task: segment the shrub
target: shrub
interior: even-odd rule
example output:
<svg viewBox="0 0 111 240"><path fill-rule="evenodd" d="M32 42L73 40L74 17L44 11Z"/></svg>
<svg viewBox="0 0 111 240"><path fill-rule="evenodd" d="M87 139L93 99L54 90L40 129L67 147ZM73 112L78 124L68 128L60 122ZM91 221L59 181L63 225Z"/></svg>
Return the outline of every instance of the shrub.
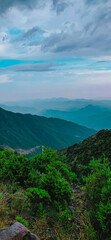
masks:
<svg viewBox="0 0 111 240"><path fill-rule="evenodd" d="M19 187L23 186L22 187L26 189L25 200L24 204L26 204L28 209L31 210L32 215L44 214L46 209L47 208L54 209L58 212L60 211L60 207L62 207L62 211L68 210L68 205L71 201L72 192L71 190L70 183L76 181L76 175L70 171L68 164L63 163L64 156L59 156L55 150L44 148L43 153L36 156L29 160L24 154L19 154L12 152L14 151L6 150L0 151L0 180L5 182L15 183L10 185L9 191L15 193L17 190L19 193ZM19 202L18 196L13 202L14 206ZM28 203L25 202L28 197Z"/></svg>
<svg viewBox="0 0 111 240"><path fill-rule="evenodd" d="M65 206L65 202L70 203L71 199L72 192L69 184L63 177L62 179L61 173L54 168L49 166L47 172L46 176L45 174L42 182L42 187L47 190L51 197L52 202L57 201L60 205Z"/></svg>
<svg viewBox="0 0 111 240"><path fill-rule="evenodd" d="M30 161L26 158L27 157L23 154L18 155L13 152L14 151L7 150L3 150L5 151L0 151L0 178L2 181L6 181L7 180L11 182L12 182L12 180L20 183L20 185L24 185L24 182L26 179L30 169Z"/></svg>
<svg viewBox="0 0 111 240"><path fill-rule="evenodd" d="M27 195L29 202L28 200L27 206L30 212L31 209L33 215L38 215L38 214L40 215L44 213L45 206L49 205L51 201L51 200L50 196L46 190L37 188L28 188L26 192L26 197Z"/></svg>
<svg viewBox="0 0 111 240"><path fill-rule="evenodd" d="M95 160L93 159L90 164L90 167L92 172L86 179L86 185L85 187L87 195L89 200L90 214L92 222L99 235L100 239L109 240L110 238L111 217L111 175L110 162L106 159L104 158L103 162L101 159L97 160Z"/></svg>
<svg viewBox="0 0 111 240"><path fill-rule="evenodd" d="M3 195L0 191L0 200L2 200L3 196Z"/></svg>
<svg viewBox="0 0 111 240"><path fill-rule="evenodd" d="M16 221L21 223L27 228L28 228L28 224L27 220L26 220L21 217L16 217Z"/></svg>
<svg viewBox="0 0 111 240"><path fill-rule="evenodd" d="M70 211L67 209L63 210L61 209L59 213L59 218L58 216L59 222L63 223L64 221L64 225L68 220L70 220L72 216L70 215Z"/></svg>

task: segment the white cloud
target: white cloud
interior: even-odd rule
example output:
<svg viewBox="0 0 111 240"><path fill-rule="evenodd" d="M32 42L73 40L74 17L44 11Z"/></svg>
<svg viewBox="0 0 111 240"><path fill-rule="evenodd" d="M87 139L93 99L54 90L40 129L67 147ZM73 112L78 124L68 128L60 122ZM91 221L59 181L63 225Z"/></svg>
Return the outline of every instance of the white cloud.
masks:
<svg viewBox="0 0 111 240"><path fill-rule="evenodd" d="M8 75L3 74L5 75L0 75L0 84L11 83L13 81L9 79Z"/></svg>
<svg viewBox="0 0 111 240"><path fill-rule="evenodd" d="M98 70L100 71L94 70L80 70L82 71L78 70L80 71L75 71L77 75L95 75L96 74L101 75L106 74L104 75L108 74L111 74L111 70Z"/></svg>

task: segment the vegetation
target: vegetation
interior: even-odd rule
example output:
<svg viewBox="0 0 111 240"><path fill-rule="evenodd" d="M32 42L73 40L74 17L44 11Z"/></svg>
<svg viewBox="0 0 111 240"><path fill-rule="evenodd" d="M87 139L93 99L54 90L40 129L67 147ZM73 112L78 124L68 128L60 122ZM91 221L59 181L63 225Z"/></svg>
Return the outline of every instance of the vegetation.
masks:
<svg viewBox="0 0 111 240"><path fill-rule="evenodd" d="M90 163L91 173L86 179L86 183L85 188L87 195L88 198L89 212L93 226L94 226L95 230L97 233L98 238L102 240L110 240L111 238L111 172L110 163L105 157L104 160L99 159L97 160L93 159Z"/></svg>
<svg viewBox="0 0 111 240"><path fill-rule="evenodd" d="M0 145L3 145L8 146L14 149L18 148L27 149L33 148L36 146L42 146L51 147L55 149L59 149L68 146L72 145L73 143L82 141L82 140L96 132L92 129L87 128L74 123L59 119L49 118L44 117L35 115L27 114L14 113L4 110L0 107Z"/></svg>
<svg viewBox="0 0 111 240"><path fill-rule="evenodd" d="M21 217L16 217L16 221L21 223L27 228L28 228L28 224L27 220L26 220Z"/></svg>
<svg viewBox="0 0 111 240"><path fill-rule="evenodd" d="M78 144L76 144L70 147L66 148L64 148L61 150L59 152L60 155L65 155L67 159L67 162L70 163L71 169L76 173L79 180L81 182L82 179L86 179L84 178L89 174L90 170L89 164L93 157L96 159L101 158L103 161L104 157L104 156L109 159L111 159L111 150L110 146L111 140L111 130L101 130L96 134L86 139L82 142Z"/></svg>
<svg viewBox="0 0 111 240"><path fill-rule="evenodd" d="M71 190L70 183L76 181L76 175L70 171L70 167L66 165L63 161L64 157L60 157L55 153L57 152L50 149L44 149L44 152L31 159L26 158L24 154L19 155L9 150L0 151L0 181L5 183L9 182L10 185L13 181L15 184L15 191L21 187L25 189L25 194L27 201L25 205L28 211L30 211L33 216L38 216L44 214L46 210L55 209L58 213L63 210L63 211L68 210L68 205L71 201L72 192Z"/></svg>
<svg viewBox="0 0 111 240"><path fill-rule="evenodd" d="M0 228L3 228L16 221L23 223L27 227L29 227L31 231L35 233L43 240L57 239L66 240L72 239L77 240L111 240L110 234L111 218L111 168L109 160L107 158L103 157L96 160L86 161L86 164L79 167L79 162L75 173L71 171L71 167L68 162L65 156L58 154L55 150L44 148L43 153L29 159L23 154L18 154L12 150L0 150L0 224Z"/></svg>

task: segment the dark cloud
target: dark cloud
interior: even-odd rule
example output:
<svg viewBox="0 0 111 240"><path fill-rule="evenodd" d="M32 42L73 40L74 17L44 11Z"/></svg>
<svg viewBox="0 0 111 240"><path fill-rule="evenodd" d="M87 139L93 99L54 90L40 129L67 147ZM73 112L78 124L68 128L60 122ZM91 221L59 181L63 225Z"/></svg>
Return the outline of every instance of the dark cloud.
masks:
<svg viewBox="0 0 111 240"><path fill-rule="evenodd" d="M77 49L81 47L81 42L83 47L83 45L81 37L81 32L72 32L72 34L62 32L58 34L53 34L49 37L44 40L41 49L42 47L42 51L47 52L47 51L52 52L67 52Z"/></svg>
<svg viewBox="0 0 111 240"><path fill-rule="evenodd" d="M109 1L110 0L86 0L86 3L89 4L99 4L97 3L101 4L103 1L105 3Z"/></svg>
<svg viewBox="0 0 111 240"><path fill-rule="evenodd" d="M68 0L69 1L65 0L52 0L53 7L54 11L55 9L58 15L59 14L65 10L68 6L73 6L74 5L74 1Z"/></svg>
<svg viewBox="0 0 111 240"><path fill-rule="evenodd" d="M46 16L48 13L52 9L59 13L65 10L65 8L73 3L75 6L69 8L69 16L71 16L71 19L64 14L63 15L63 19L59 16L54 15L54 21L52 17L49 30L45 25L46 24L35 26L22 34L17 38L13 41L16 48L15 42L17 41L17 46L21 50L23 46L27 52L27 46L32 46L31 51L33 52L39 49L43 55L45 52L47 55L51 53L64 53L64 57L69 57L69 53L72 56L78 55L82 57L83 55L90 56L99 54L101 55L110 54L111 52L111 7L111 0L81 0L82 5L76 0L23 0L4 0L0 0L1 6L7 6L7 8L10 6L21 6L30 8L43 6L43 3L50 4L50 10L46 11ZM50 26L55 26L56 17L58 21L60 17L61 24L55 28ZM45 32L41 27L42 25L47 29L49 37L46 37ZM69 21L66 27L65 22ZM59 29L59 33L55 31ZM19 40L21 44L18 44ZM44 35L44 37L40 36ZM91 2L93 5L92 7Z"/></svg>
<svg viewBox="0 0 111 240"><path fill-rule="evenodd" d="M34 64L27 64L15 65L10 67L6 67L5 70L5 71L9 71L20 72L44 72L51 71L55 71L56 69L57 64L47 63L36 63ZM4 71L4 69L2 69L0 70L1 72Z"/></svg>
<svg viewBox="0 0 111 240"><path fill-rule="evenodd" d="M79 56L86 55L94 55L98 54L103 55L107 54L107 55L111 54L111 5L111 1L107 0L104 4L104 0L98 1L100 0L98 0L93 7L89 8L86 4L84 10L84 15L87 11L87 18L85 15L85 22L81 15L80 17L82 25L81 31L73 28L66 31L61 30L61 33L56 33L51 35L43 41L41 48L43 52L64 53L68 56L69 53L73 56L78 53ZM53 3L56 7L59 2L59 0L53 0ZM96 4L99 3L99 4L97 8ZM93 2L94 4L94 0L90 0ZM89 11L87 10L91 10L91 14ZM91 2L89 1L87 0L87 2Z"/></svg>
<svg viewBox="0 0 111 240"><path fill-rule="evenodd" d="M43 41L42 46L43 47L41 47L44 52L50 51L54 49L58 44L62 39L63 41L63 34L61 33L59 34L53 34L49 37L48 37Z"/></svg>
<svg viewBox="0 0 111 240"><path fill-rule="evenodd" d="M23 41L31 38L36 35L42 36L46 31L37 26L36 26L32 28L27 31L19 37L14 40L14 42L16 41L20 42L18 41Z"/></svg>
<svg viewBox="0 0 111 240"><path fill-rule="evenodd" d="M100 26L98 21L98 24L96 25L93 23L90 24L83 29L85 30L81 32L79 31L72 31L72 33L66 33L62 32L58 34L53 34L49 37L44 40L41 47L42 51L47 52L60 53L71 54L72 56L75 54L81 55L82 57L82 54L86 56L90 54L97 54L95 53L103 54L103 55L107 53L107 54L111 53L111 38L110 34L111 30L111 25L109 24L102 23ZM110 31L109 33L108 24L110 29ZM104 28L104 32L103 30Z"/></svg>
<svg viewBox="0 0 111 240"><path fill-rule="evenodd" d="M5 12L10 8L15 6L18 7L33 9L34 8L38 5L39 7L43 5L44 1L44 0L39 1L41 0L0 0L0 12L1 14Z"/></svg>
<svg viewBox="0 0 111 240"><path fill-rule="evenodd" d="M54 10L55 8L56 10L56 11L58 14L63 11L66 9L64 8L66 8L71 4L70 0L69 2L64 0L52 0Z"/></svg>
<svg viewBox="0 0 111 240"><path fill-rule="evenodd" d="M28 30L24 35L24 37L29 38L27 37L32 37L33 34L38 33L41 35L42 35L46 32L40 28L36 26L34 27L33 28Z"/></svg>
<svg viewBox="0 0 111 240"><path fill-rule="evenodd" d="M46 2L45 0L0 0L0 13L2 14L4 13L9 9L15 6L16 7L18 7L22 9L26 8L31 9L36 8L34 7L40 8L46 6L46 4L49 2L51 2L53 7L53 9L57 11L57 13L59 13L63 11L64 11L65 8L71 4L70 1L68 2L65 0L47 0L47 3Z"/></svg>

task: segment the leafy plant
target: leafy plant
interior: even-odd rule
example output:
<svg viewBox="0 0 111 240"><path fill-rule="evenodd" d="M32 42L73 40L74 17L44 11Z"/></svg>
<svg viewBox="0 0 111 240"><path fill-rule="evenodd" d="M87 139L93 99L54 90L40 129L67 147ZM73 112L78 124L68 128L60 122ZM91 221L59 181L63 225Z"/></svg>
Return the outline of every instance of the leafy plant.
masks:
<svg viewBox="0 0 111 240"><path fill-rule="evenodd" d="M7 150L0 151L0 180L6 183L7 182L12 183L8 190L14 194L13 205L16 206L20 202L20 198L18 198L17 191L19 194L19 188L22 187L25 192L24 198L25 200L22 209L26 207L30 211L33 216L44 215L46 210L50 212L50 208L54 209L57 213L64 211L64 217L68 211L68 206L71 202L72 192L70 184L76 182L76 174L72 173L70 168L67 163L62 162L65 160L64 156L59 156L55 150L44 148L43 153L36 156L30 159L29 159L23 154L19 155L13 151ZM19 211L20 215L20 213L20 206ZM21 206L21 204L18 205Z"/></svg>
<svg viewBox="0 0 111 240"><path fill-rule="evenodd" d="M0 200L2 200L3 196L3 195L0 191Z"/></svg>
<svg viewBox="0 0 111 240"><path fill-rule="evenodd" d="M92 172L86 179L86 183L85 188L89 201L90 210L90 214L94 227L97 231L99 235L100 239L104 239L104 240L108 239L109 240L110 238L111 215L111 174L110 161L109 163L108 159L104 158L104 160L99 159L97 160L93 159L90 164L90 167Z"/></svg>
<svg viewBox="0 0 111 240"><path fill-rule="evenodd" d="M16 221L21 223L27 228L28 228L28 224L27 220L26 220L21 217L16 217Z"/></svg>

